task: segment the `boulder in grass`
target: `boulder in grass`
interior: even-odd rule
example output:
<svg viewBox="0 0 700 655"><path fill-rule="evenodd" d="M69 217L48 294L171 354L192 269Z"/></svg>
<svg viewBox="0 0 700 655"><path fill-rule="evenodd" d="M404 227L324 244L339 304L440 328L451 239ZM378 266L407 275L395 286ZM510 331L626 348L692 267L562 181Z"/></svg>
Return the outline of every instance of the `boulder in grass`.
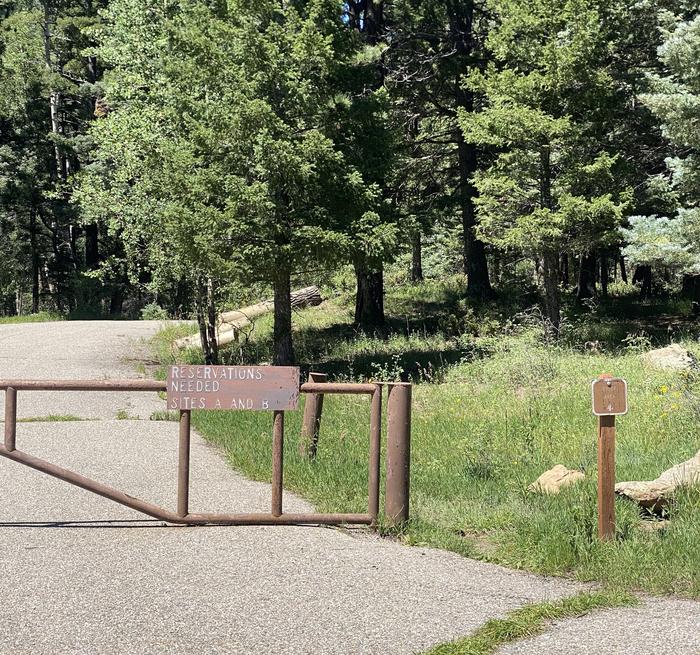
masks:
<svg viewBox="0 0 700 655"><path fill-rule="evenodd" d="M577 470L576 471L559 464L542 474L537 480L528 487L528 491L550 494L557 494L563 488L586 478L583 473Z"/></svg>
<svg viewBox="0 0 700 655"><path fill-rule="evenodd" d="M637 481L621 482L615 485L615 490L618 495L625 497L652 511L657 511L667 505L677 488L684 486L691 486L700 484L700 450L693 458L674 466L663 473L656 480L648 481Z"/></svg>
<svg viewBox="0 0 700 655"><path fill-rule="evenodd" d="M643 355L644 361L651 367L659 369L681 371L694 369L698 368L698 363L693 354L678 344L671 344L670 346L650 351Z"/></svg>

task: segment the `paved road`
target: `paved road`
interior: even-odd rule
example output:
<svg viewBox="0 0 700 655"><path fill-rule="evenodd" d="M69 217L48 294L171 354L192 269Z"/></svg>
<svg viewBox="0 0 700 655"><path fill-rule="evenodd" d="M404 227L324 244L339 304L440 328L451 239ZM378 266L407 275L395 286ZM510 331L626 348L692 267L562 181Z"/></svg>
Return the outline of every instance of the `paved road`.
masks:
<svg viewBox="0 0 700 655"><path fill-rule="evenodd" d="M383 655L417 653L431 645L465 635L484 622L527 603L562 597L582 588L574 583L517 572L430 549L406 547L356 531L307 527L169 527L96 496L0 458L0 593L4 619L0 623L0 655L227 653ZM172 423L114 419L121 408L143 419L165 404L154 394L20 394L20 415L72 414L100 420L20 423L18 430L18 447L157 503L174 507L177 427ZM134 377L134 361L144 356L142 340L158 328L153 322L65 323L0 326L0 376L33 378ZM248 481L233 472L217 452L193 435L191 509L207 511L265 511L269 505L269 486ZM640 653L635 635L615 614L606 629L589 637L592 650L559 652L600 652L610 633L619 635L624 653ZM675 653L686 653L697 633L678 623ZM286 494L286 509L309 509L304 501ZM624 615L644 620L640 609Z"/></svg>

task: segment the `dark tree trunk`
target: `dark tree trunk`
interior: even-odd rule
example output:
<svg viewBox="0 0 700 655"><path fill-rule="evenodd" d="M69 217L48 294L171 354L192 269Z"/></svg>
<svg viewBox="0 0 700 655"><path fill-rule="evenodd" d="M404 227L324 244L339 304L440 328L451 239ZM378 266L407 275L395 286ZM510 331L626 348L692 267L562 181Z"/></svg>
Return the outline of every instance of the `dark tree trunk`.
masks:
<svg viewBox="0 0 700 655"><path fill-rule="evenodd" d="M601 293L604 298L608 297L609 269L609 262L607 252L603 251L600 255L600 271Z"/></svg>
<svg viewBox="0 0 700 655"><path fill-rule="evenodd" d="M642 299L650 296L652 292L652 271L651 266L645 265L640 265L636 267L633 277L632 283L635 284L640 285L641 289L640 291Z"/></svg>
<svg viewBox="0 0 700 655"><path fill-rule="evenodd" d="M385 324L383 272L382 268L373 270L363 262L355 263L357 286L355 313L355 323L361 328L372 328Z"/></svg>
<svg viewBox="0 0 700 655"><path fill-rule="evenodd" d="M30 240L32 271L32 314L38 313L40 304L40 255L38 245L37 232L36 211L32 207L30 215Z"/></svg>
<svg viewBox="0 0 700 655"><path fill-rule="evenodd" d="M118 282L113 288L111 293L110 300L109 314L112 316L117 316L121 314L123 309L124 295L124 291L123 286Z"/></svg>
<svg viewBox="0 0 700 655"><path fill-rule="evenodd" d="M293 348L292 327L291 282L289 269L281 265L277 271L274 281L274 317L273 340L273 364L281 366L293 365L295 360Z"/></svg>
<svg viewBox="0 0 700 655"><path fill-rule="evenodd" d="M693 314L697 316L700 312L700 275L696 274L687 274L683 276L682 291L682 295L691 300L692 304Z"/></svg>
<svg viewBox="0 0 700 655"><path fill-rule="evenodd" d="M543 251L542 264L542 269L545 297L545 304L547 324L545 328L546 335L558 338L561 324L561 299L559 267L560 263L560 254L557 250L550 248ZM549 144L544 144L540 150L540 203L543 208L553 209L552 190L551 150Z"/></svg>
<svg viewBox="0 0 700 655"><path fill-rule="evenodd" d="M463 238L463 269L467 277L467 294L472 297L485 299L495 295L490 283L485 244L475 235L476 219L474 202L477 192L472 182L472 177L478 168L478 157L476 145L466 143L462 130L457 125L457 141L459 176L459 199L461 210ZM474 92L464 87L463 74L475 65L473 29L475 6L471 0L459 2L448 3L449 26L451 35L455 42L456 53L462 63L453 82L455 102L456 106L467 112L474 112Z"/></svg>
<svg viewBox="0 0 700 655"><path fill-rule="evenodd" d="M542 261L543 267L543 277L545 293L545 303L547 324L546 330L551 336L558 337L561 325L561 305L559 269L559 254L555 251L545 251Z"/></svg>
<svg viewBox="0 0 700 655"><path fill-rule="evenodd" d="M569 258L568 253L562 253L561 258L560 272L562 284L567 289L570 283L569 266Z"/></svg>
<svg viewBox="0 0 700 655"><path fill-rule="evenodd" d="M581 255L580 262L577 288L576 291L576 297L578 301L594 297L596 294L596 272L597 260L596 255L592 253Z"/></svg>
<svg viewBox="0 0 700 655"><path fill-rule="evenodd" d="M626 269L626 265L624 255L620 254L619 256L619 260L620 274L622 282L626 284L628 282L628 278Z"/></svg>
<svg viewBox="0 0 700 655"><path fill-rule="evenodd" d="M412 255L411 278L412 283L418 283L423 281L422 254L421 232L417 232L413 235L412 242Z"/></svg>
<svg viewBox="0 0 700 655"><path fill-rule="evenodd" d="M98 228L97 224L85 225L85 265L88 270L94 270L97 266L99 262L99 255Z"/></svg>
<svg viewBox="0 0 700 655"><path fill-rule="evenodd" d="M477 193L471 179L477 168L477 154L475 145L466 143L460 129L458 137L458 153L460 184L460 198L463 238L463 269L467 277L467 294L473 297L485 299L494 295L490 282L485 247L484 243L475 236L476 219L474 201Z"/></svg>

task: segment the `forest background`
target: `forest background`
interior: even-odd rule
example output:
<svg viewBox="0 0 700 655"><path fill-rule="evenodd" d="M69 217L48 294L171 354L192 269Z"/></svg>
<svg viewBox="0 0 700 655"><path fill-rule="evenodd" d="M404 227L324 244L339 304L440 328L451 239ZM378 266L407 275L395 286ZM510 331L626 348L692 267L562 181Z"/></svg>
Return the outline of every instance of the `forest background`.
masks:
<svg viewBox="0 0 700 655"><path fill-rule="evenodd" d="M275 298L274 362L294 362L289 288L313 282L354 293L354 325L367 332L386 327L385 286L465 275L464 296L476 308L508 296L513 314L539 301L545 333L558 337L569 307L585 311L588 299L609 296L612 283L628 284L621 293L645 297L682 291L692 300L700 300L700 166L700 20L694 2L609 0L368 1L102 0L0 1L0 309L7 316L49 311L73 317L140 316L198 317L205 342L218 308L271 297ZM217 358L216 344L204 344L208 359Z"/></svg>

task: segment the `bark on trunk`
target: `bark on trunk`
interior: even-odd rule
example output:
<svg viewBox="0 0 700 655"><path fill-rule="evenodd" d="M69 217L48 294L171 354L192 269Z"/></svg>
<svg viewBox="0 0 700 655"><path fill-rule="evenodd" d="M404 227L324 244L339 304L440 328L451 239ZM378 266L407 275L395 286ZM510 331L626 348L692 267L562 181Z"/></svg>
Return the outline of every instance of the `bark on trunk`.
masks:
<svg viewBox="0 0 700 655"><path fill-rule="evenodd" d="M420 231L414 234L412 241L412 256L411 277L412 283L418 283L423 281L422 254L422 244Z"/></svg>
<svg viewBox="0 0 700 655"><path fill-rule="evenodd" d="M478 163L477 158L476 146L466 143L460 129L458 136L458 155L460 186L460 196L463 238L463 269L467 277L467 294L472 297L484 299L492 297L494 293L490 282L485 247L484 243L475 236L476 219L474 202L477 192L471 180L472 176L476 171ZM461 105L471 111L473 107L473 100L472 93L462 95L470 95L469 99L463 99Z"/></svg>
<svg viewBox="0 0 700 655"><path fill-rule="evenodd" d="M632 283L640 285L641 289L641 297L646 298L650 296L652 292L652 271L651 266L645 265L640 265L636 267L633 277Z"/></svg>
<svg viewBox="0 0 700 655"><path fill-rule="evenodd" d="M292 333L292 307L290 297L291 287L290 270L280 266L274 281L274 321L273 336L274 350L273 361L274 365L283 366L294 364L294 357Z"/></svg>
<svg viewBox="0 0 700 655"><path fill-rule="evenodd" d="M88 270L94 270L97 266L99 262L99 253L98 230L97 224L85 225L85 265Z"/></svg>
<svg viewBox="0 0 700 655"><path fill-rule="evenodd" d="M597 260L595 254L587 254L581 256L576 297L578 301L594 297L596 294L596 270Z"/></svg>
<svg viewBox="0 0 700 655"><path fill-rule="evenodd" d="M547 324L545 331L551 336L558 337L561 323L561 312L559 266L559 254L555 251L546 251L543 257L543 274L545 293L545 304Z"/></svg>
<svg viewBox="0 0 700 655"><path fill-rule="evenodd" d="M601 291L602 297L607 298L608 296L609 268L608 257L607 253L603 251L600 255L600 273Z"/></svg>
<svg viewBox="0 0 700 655"><path fill-rule="evenodd" d="M569 257L568 253L562 253L561 258L560 272L562 284L567 289L570 283L569 266Z"/></svg>
<svg viewBox="0 0 700 655"><path fill-rule="evenodd" d="M207 326L209 349L209 357L211 360L211 364L219 364L219 356L217 334L217 319L215 293L215 286L213 281L210 277L207 281Z"/></svg>
<svg viewBox="0 0 700 655"><path fill-rule="evenodd" d="M122 313L124 298L124 290L122 284L118 283L113 287L110 298L109 314L112 316L117 316Z"/></svg>
<svg viewBox="0 0 700 655"><path fill-rule="evenodd" d="M626 269L626 265L624 256L620 253L619 258L620 275L623 283L628 283L628 278Z"/></svg>
<svg viewBox="0 0 700 655"><path fill-rule="evenodd" d="M555 248L546 248L543 254L542 261L542 269L545 297L545 308L547 324L545 328L545 336L551 336L555 338L559 336L561 317L560 277L559 272L560 254ZM540 203L543 208L553 209L552 186L551 151L549 144L544 144L540 150Z"/></svg>
<svg viewBox="0 0 700 655"><path fill-rule="evenodd" d="M477 192L472 182L472 178L478 167L477 146L465 142L462 130L457 127L457 144L460 188L459 193L462 218L463 240L463 264L464 272L467 276L467 294L472 297L486 299L494 295L490 282L485 246L475 233L476 220L474 202ZM455 39L456 53L462 62L462 66L458 66L458 73L453 82L456 105L467 112L474 112L474 92L464 87L462 76L465 71L475 65L473 48L474 44L473 30L475 9L474 2L468 0L457 3L449 3L448 11L451 36Z"/></svg>
<svg viewBox="0 0 700 655"><path fill-rule="evenodd" d="M219 363L218 352L218 345L216 331L216 309L214 295L214 286L213 281L209 278L200 277L197 281L197 319L200 337L200 341L206 364L215 365Z"/></svg>
<svg viewBox="0 0 700 655"><path fill-rule="evenodd" d="M355 270L357 285L355 312L355 324L362 328L369 329L385 324L384 303L384 291L383 272L381 268L373 270L363 262L355 263Z"/></svg>

